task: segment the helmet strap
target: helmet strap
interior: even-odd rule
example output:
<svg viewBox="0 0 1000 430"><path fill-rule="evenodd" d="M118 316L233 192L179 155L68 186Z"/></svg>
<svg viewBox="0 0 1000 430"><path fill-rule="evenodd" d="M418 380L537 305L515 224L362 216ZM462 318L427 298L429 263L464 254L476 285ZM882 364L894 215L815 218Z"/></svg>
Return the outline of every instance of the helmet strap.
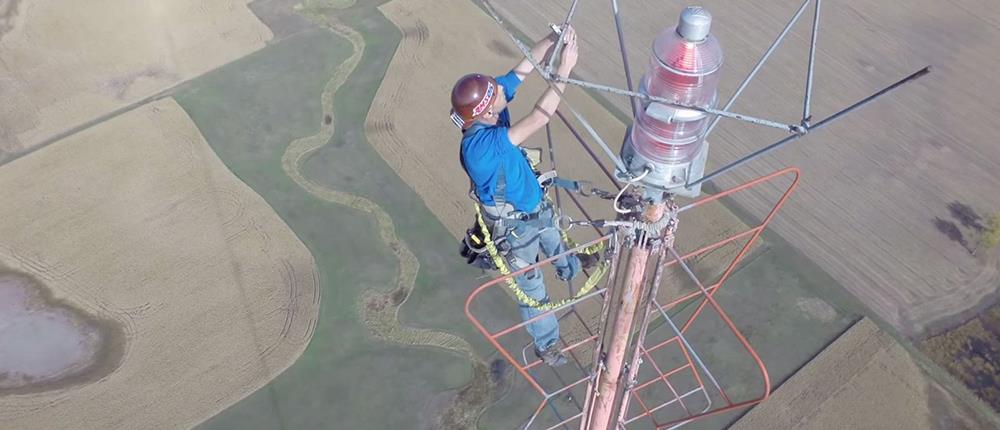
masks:
<svg viewBox="0 0 1000 430"><path fill-rule="evenodd" d="M457 113L453 111L452 110L450 117L454 124L460 129L462 129L465 123L465 120Z"/></svg>

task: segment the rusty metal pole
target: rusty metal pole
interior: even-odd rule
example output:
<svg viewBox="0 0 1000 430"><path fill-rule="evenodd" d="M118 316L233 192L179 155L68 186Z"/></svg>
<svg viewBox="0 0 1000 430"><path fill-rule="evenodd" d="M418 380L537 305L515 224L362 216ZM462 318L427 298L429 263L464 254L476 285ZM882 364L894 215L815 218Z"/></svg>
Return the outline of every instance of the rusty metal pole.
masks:
<svg viewBox="0 0 1000 430"><path fill-rule="evenodd" d="M662 216L669 216L670 219L665 229L659 233L661 237L661 241L649 247L651 254L657 254L653 278L648 291L643 293L644 299L636 310L643 310L643 315L640 321L639 332L631 348L633 352L629 366L621 400L618 407L618 422L625 422L630 398L629 394L636 381L640 365L643 347L649 326L649 320L665 266L667 248L672 250L677 226L677 206L671 198L666 204L664 209L668 211Z"/></svg>
<svg viewBox="0 0 1000 430"><path fill-rule="evenodd" d="M610 430L618 427L612 420L619 415L614 409L619 403L628 347L631 342L635 324L635 316L642 294L647 264L651 250L646 246L647 238L641 233L636 236L635 246L630 250L626 274L619 301L613 305L617 310L614 321L610 325L610 337L601 355L604 359L604 365L597 376L598 382L591 392L587 404L591 406L584 414L581 424L581 430ZM664 213L665 204L660 203L648 207L643 215L643 221L650 223L660 220Z"/></svg>

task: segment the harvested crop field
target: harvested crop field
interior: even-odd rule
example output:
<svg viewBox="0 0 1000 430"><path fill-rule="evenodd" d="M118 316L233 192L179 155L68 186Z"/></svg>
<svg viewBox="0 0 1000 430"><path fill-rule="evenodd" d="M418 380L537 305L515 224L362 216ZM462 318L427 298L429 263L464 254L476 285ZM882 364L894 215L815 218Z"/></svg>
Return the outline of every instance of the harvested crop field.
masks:
<svg viewBox="0 0 1000 430"><path fill-rule="evenodd" d="M820 430L825 429L865 428L890 429L984 429L996 424L982 421L967 407L956 402L954 398L928 377L924 371L893 338L866 318L860 321L784 384L764 403L756 407L733 426L733 430L746 430L787 428Z"/></svg>
<svg viewBox="0 0 1000 430"><path fill-rule="evenodd" d="M882 319L909 336L919 336L931 327L951 327L979 310L997 289L995 263L984 264L935 227L936 218L953 223L948 206L957 201L985 214L1000 210L1000 163L1000 147L995 144L1000 127L991 114L1000 110L997 88L987 85L1000 63L994 49L1000 42L1000 2L850 0L824 3L818 45L812 111L819 120L928 64L935 68L931 75L772 155L756 160L715 181L717 186L729 186L788 165L800 166L805 174L801 188L775 226L775 230L823 268ZM800 0L707 0L700 3L714 14L713 30L726 52L719 97L726 100L799 6ZM812 12L810 8L732 110L793 123L801 116ZM577 70L581 78L623 87L625 80L610 6L605 2L580 2L573 21L580 30L581 58ZM674 25L684 2L644 0L620 3L633 76L637 79L646 69L652 40L660 31ZM708 166L720 166L783 137L780 131L723 120L713 137ZM540 36L547 22L562 20L571 2L512 0L495 3L511 25L533 37ZM758 215L763 209L757 192L737 201ZM609 96L605 98L624 115L628 110L625 97Z"/></svg>
<svg viewBox="0 0 1000 430"><path fill-rule="evenodd" d="M54 300L71 305L83 314L110 322L123 333L121 353L111 374L63 389L0 397L0 427L24 429L79 428L160 428L193 426L251 393L288 367L304 350L315 328L319 299L315 262L307 249L266 203L223 165L183 110L170 98L148 104L0 167L0 188L7 190L0 210L0 265L31 277L51 291Z"/></svg>
<svg viewBox="0 0 1000 430"><path fill-rule="evenodd" d="M101 0L82 2L43 0L0 0L0 101L0 161L56 139L66 132L96 119L261 48L273 35L247 7L248 0L226 2L190 0L162 2L138 2L127 0Z"/></svg>

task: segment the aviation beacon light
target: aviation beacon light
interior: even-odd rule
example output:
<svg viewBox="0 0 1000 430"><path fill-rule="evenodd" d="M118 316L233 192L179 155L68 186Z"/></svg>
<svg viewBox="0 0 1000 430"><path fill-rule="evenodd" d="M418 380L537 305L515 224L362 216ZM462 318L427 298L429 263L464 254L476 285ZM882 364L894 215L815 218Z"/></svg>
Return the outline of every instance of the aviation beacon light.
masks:
<svg viewBox="0 0 1000 430"><path fill-rule="evenodd" d="M684 185L702 177L707 158L708 146L705 136L713 116L701 111L673 106L658 102L633 98L637 115L622 150L622 157L632 177L638 177L648 170L642 180L643 185L678 195L696 198L700 193L700 184L685 190ZM717 90L723 55L719 42L710 32L712 17L708 11L699 7L687 7L681 14L678 25L663 32L654 40L649 69L641 82L639 92L670 100L680 105L715 108L717 101Z"/></svg>

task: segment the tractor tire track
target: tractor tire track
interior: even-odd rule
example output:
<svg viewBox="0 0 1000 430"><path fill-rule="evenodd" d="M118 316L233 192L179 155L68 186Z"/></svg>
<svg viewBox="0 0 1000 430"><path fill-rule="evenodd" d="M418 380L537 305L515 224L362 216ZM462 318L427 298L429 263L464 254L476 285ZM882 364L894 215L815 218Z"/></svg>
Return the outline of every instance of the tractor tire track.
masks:
<svg viewBox="0 0 1000 430"><path fill-rule="evenodd" d="M966 280L958 281L953 289L926 302L911 306L901 311L901 318L911 326L914 334L921 334L926 338L932 337L962 325L996 304L996 296L1000 290L1000 252L986 250L980 258L982 264L975 273L965 276ZM955 309L962 309L956 313Z"/></svg>

